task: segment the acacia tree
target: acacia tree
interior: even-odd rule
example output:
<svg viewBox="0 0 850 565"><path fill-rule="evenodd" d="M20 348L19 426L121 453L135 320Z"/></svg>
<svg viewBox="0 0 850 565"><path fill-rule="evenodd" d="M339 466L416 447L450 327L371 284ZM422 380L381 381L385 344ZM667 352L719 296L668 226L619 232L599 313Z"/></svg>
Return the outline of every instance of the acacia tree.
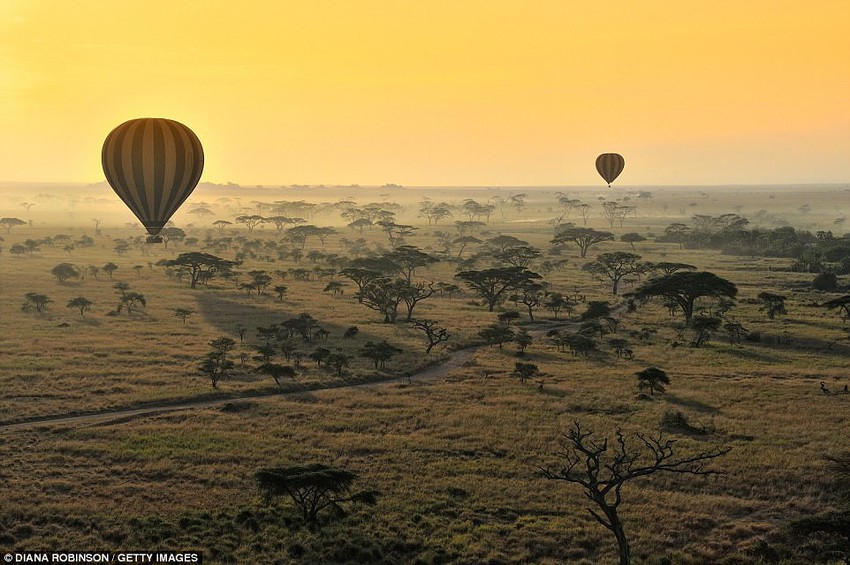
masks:
<svg viewBox="0 0 850 565"><path fill-rule="evenodd" d="M79 309L81 317L84 317L84 313L90 309L93 303L89 300L83 297L76 297L68 301L67 306L69 308L75 308Z"/></svg>
<svg viewBox="0 0 850 565"><path fill-rule="evenodd" d="M688 225L681 223L672 223L666 229L662 240L678 243L681 249L684 249L684 246L690 235L690 228Z"/></svg>
<svg viewBox="0 0 850 565"><path fill-rule="evenodd" d="M478 335L487 342L490 346L498 344L499 348L502 349L503 343L513 341L515 336L512 329L506 325L500 323L496 323L486 327L478 332Z"/></svg>
<svg viewBox="0 0 850 565"><path fill-rule="evenodd" d="M402 301L406 304L407 312L406 321L412 321L412 314L413 310L418 303L432 296L436 291L432 283L421 282L413 284L406 281L406 285L403 289L401 295Z"/></svg>
<svg viewBox="0 0 850 565"><path fill-rule="evenodd" d="M460 248L458 252L457 257L461 257L466 247L471 244L480 244L484 242L482 240L473 236L463 236L453 240L451 243L454 245L460 245Z"/></svg>
<svg viewBox="0 0 850 565"><path fill-rule="evenodd" d="M533 246L525 245L515 247L511 247L494 254L494 258L500 262L510 266L527 268L529 264L540 256L540 251Z"/></svg>
<svg viewBox="0 0 850 565"><path fill-rule="evenodd" d="M219 230L219 234L221 235L223 234L225 229L228 225L232 225L232 222L225 220L220 219L213 222L212 225L216 226Z"/></svg>
<svg viewBox="0 0 850 565"><path fill-rule="evenodd" d="M601 242L614 240L614 235L609 232L598 231L592 228L580 227L573 226L572 224L566 224L565 228L561 229L554 239L550 242L555 245L571 242L575 243L580 249L580 256L584 258L590 246Z"/></svg>
<svg viewBox="0 0 850 565"><path fill-rule="evenodd" d="M655 367L650 367L635 373L638 381L638 385L639 389L649 388L651 395L654 395L655 391L662 392L665 390L663 385L671 383L665 371L662 370Z"/></svg>
<svg viewBox="0 0 850 565"><path fill-rule="evenodd" d="M288 287L284 285L278 285L273 288L273 289L276 294L278 298L278 301L282 302L284 297L288 291Z"/></svg>
<svg viewBox="0 0 850 565"><path fill-rule="evenodd" d="M698 298L706 297L734 299L738 293L735 284L712 273L704 271L700 272L678 272L648 281L636 291L635 298L644 301L656 296L665 298L676 303L683 313L686 325L690 325L694 310L694 303Z"/></svg>
<svg viewBox="0 0 850 565"><path fill-rule="evenodd" d="M410 284L416 268L421 267L438 262L438 259L422 251L415 246L403 245L396 248L390 253L385 255L384 258L396 266L397 272L403 276Z"/></svg>
<svg viewBox="0 0 850 565"><path fill-rule="evenodd" d="M190 288L195 289L200 281L207 283L218 273L225 272L237 264L236 262L227 260L207 253L199 252L190 252L180 254L176 259L165 261L165 267L172 267L185 268L190 277Z"/></svg>
<svg viewBox="0 0 850 565"><path fill-rule="evenodd" d="M203 218L206 217L215 215L214 212L207 207L203 206L199 206L192 209L187 212L188 214L195 215L198 222L203 221Z"/></svg>
<svg viewBox="0 0 850 565"><path fill-rule="evenodd" d="M381 368L385 368L385 363L393 356L402 352L402 349L396 347L385 341L377 343L369 341L361 348L359 352L361 356L371 359L375 365L375 369Z"/></svg>
<svg viewBox="0 0 850 565"><path fill-rule="evenodd" d="M114 272L118 269L117 265L111 262L109 262L103 266L102 270L106 272L109 278L109 280L112 280Z"/></svg>
<svg viewBox="0 0 850 565"><path fill-rule="evenodd" d="M469 233L477 232L481 227L485 225L483 222L477 221L456 221L454 224L459 236L463 236Z"/></svg>
<svg viewBox="0 0 850 565"><path fill-rule="evenodd" d="M610 253L603 253L598 256L595 261L585 264L583 269L600 278L607 279L612 282L612 294L617 295L620 281L627 276L640 274L645 272L648 268L647 264L639 262L641 256L631 253L618 251Z"/></svg>
<svg viewBox="0 0 850 565"><path fill-rule="evenodd" d="M833 308L838 309L842 321L845 322L850 318L850 295L846 295L826 302L821 306L832 309Z"/></svg>
<svg viewBox="0 0 850 565"><path fill-rule="evenodd" d="M522 385L529 379L539 375L539 370L536 364L524 362L516 362L512 375L518 377Z"/></svg>
<svg viewBox="0 0 850 565"><path fill-rule="evenodd" d="M351 495L351 486L358 476L349 471L316 463L311 465L280 468L262 469L256 473L255 478L265 501L268 504L277 497L288 496L299 510L305 523L314 524L318 521L319 513L326 509L334 509L339 514L344 514L341 504L349 502L356 502L374 505L379 493L375 491L364 491Z"/></svg>
<svg viewBox="0 0 850 565"><path fill-rule="evenodd" d="M264 293L266 288L273 280L271 276L264 270L253 270L248 272L248 274L251 278L250 282L241 284L240 287L244 289L249 293L256 290L258 296Z"/></svg>
<svg viewBox="0 0 850 565"><path fill-rule="evenodd" d="M410 225L398 224L392 220L377 221L377 223L383 230L387 236L390 244L394 248L395 248L403 245L406 237L412 235L417 228Z"/></svg>
<svg viewBox="0 0 850 565"><path fill-rule="evenodd" d="M227 355L235 346L235 340L225 336L208 342L212 350L207 355L199 367L199 370L210 378L212 387L217 389L217 383L228 376L230 371L234 367L234 363L228 359Z"/></svg>
<svg viewBox="0 0 850 565"><path fill-rule="evenodd" d="M12 217L6 217L4 218L0 218L0 227L3 227L8 235L12 228L18 226L27 224L28 223L18 218Z"/></svg>
<svg viewBox="0 0 850 565"><path fill-rule="evenodd" d="M396 270L397 266L390 262L384 258L355 258L347 267L340 270L339 274L353 281L358 288L358 292L354 295L362 302L362 293L365 287L375 280L386 276Z"/></svg>
<svg viewBox="0 0 850 565"><path fill-rule="evenodd" d="M326 365L336 371L338 377L342 377L342 371L350 366L351 356L346 354L340 350L339 351L330 353L325 359Z"/></svg>
<svg viewBox="0 0 850 565"><path fill-rule="evenodd" d="M429 226L432 222L435 226L440 219L453 216L446 202L435 203L426 200L420 203L419 210L419 216L426 218Z"/></svg>
<svg viewBox="0 0 850 565"><path fill-rule="evenodd" d="M652 264L651 269L662 271L664 275L669 275L681 270L695 271L697 268L694 266L689 264L673 262L661 262Z"/></svg>
<svg viewBox="0 0 850 565"><path fill-rule="evenodd" d="M521 267L500 267L474 271L463 271L454 275L459 279L463 280L470 288L478 293L485 300L489 311L493 311L496 304L500 302L508 292L529 284L536 279L541 279L540 275Z"/></svg>
<svg viewBox="0 0 850 565"><path fill-rule="evenodd" d="M286 232L285 238L294 245L298 245L301 250L304 249L309 238L314 236L318 237L322 235L322 242L328 234L322 231L330 228L320 228L314 225L300 225L288 229Z"/></svg>
<svg viewBox="0 0 850 565"><path fill-rule="evenodd" d="M580 319L584 321L611 317L612 312L610 303L607 301L589 301L587 305L586 311L581 314Z"/></svg>
<svg viewBox="0 0 850 565"><path fill-rule="evenodd" d="M393 279L389 277L381 277L373 280L358 293L358 298L362 304L380 313L384 317L383 323L395 324L398 314L398 308L410 291L410 285L405 279Z"/></svg>
<svg viewBox="0 0 850 565"><path fill-rule="evenodd" d="M257 372L271 376L279 387L282 387L281 380L283 378L295 378L296 372L292 366L278 364L269 362L265 362L257 368Z"/></svg>
<svg viewBox="0 0 850 565"><path fill-rule="evenodd" d="M248 228L248 232L251 233L256 226L266 222L266 220L262 216L254 214L255 215L241 215L236 217L235 220L238 223L244 224Z"/></svg>
<svg viewBox="0 0 850 565"><path fill-rule="evenodd" d="M46 307L48 303L53 301L46 295L33 292L25 293L25 302L21 310L27 311L33 308L38 312L42 312Z"/></svg>
<svg viewBox="0 0 850 565"><path fill-rule="evenodd" d="M749 331L740 323L734 320L729 320L722 325L729 339L730 345L740 343L742 339L749 335Z"/></svg>
<svg viewBox="0 0 850 565"><path fill-rule="evenodd" d="M60 263L51 269L51 273L55 276L59 282L64 282L70 278L79 278L80 274L78 270L74 265L67 263Z"/></svg>
<svg viewBox="0 0 850 565"><path fill-rule="evenodd" d="M578 202L575 206L581 216L583 221L583 225L586 226L586 225L591 208L590 204Z"/></svg>
<svg viewBox="0 0 850 565"><path fill-rule="evenodd" d="M332 281L327 284L323 290L323 292L331 292L332 296L343 295L344 293L344 286L342 282L338 281Z"/></svg>
<svg viewBox="0 0 850 565"><path fill-rule="evenodd" d="M630 244L632 252L634 252L635 248L634 244L640 242L646 241L646 238L635 232L632 232L624 234L620 237L620 241Z"/></svg>
<svg viewBox="0 0 850 565"><path fill-rule="evenodd" d="M784 295L780 295L764 291L757 296L762 302L762 306L760 310L764 311L770 319L774 319L778 315L782 315L787 314L785 303L786 298Z"/></svg>
<svg viewBox="0 0 850 565"><path fill-rule="evenodd" d="M171 226L163 228L160 232L159 235L162 239L164 243L164 248L167 249L168 247L168 243L172 241L181 241L185 239L186 235L184 230L176 227Z"/></svg>
<svg viewBox="0 0 850 565"><path fill-rule="evenodd" d="M186 323L186 319L194 313L194 310L189 308L174 308L174 316L181 318L183 325Z"/></svg>
<svg viewBox="0 0 850 565"><path fill-rule="evenodd" d="M568 316L571 315L572 308L574 305L574 301L570 298L565 296L558 292L554 292L547 295L543 305L545 308L553 313L554 319L558 320L558 315L561 310L566 310Z"/></svg>
<svg viewBox="0 0 850 565"><path fill-rule="evenodd" d="M534 322L534 318L533 309L539 307L543 302L546 297L546 292L547 284L544 282L538 282L530 280L523 283L519 288L515 294L511 295L510 299L518 303L525 305L531 322Z"/></svg>
<svg viewBox="0 0 850 565"><path fill-rule="evenodd" d="M638 446L628 445L623 432L617 429L614 445L609 449L608 437L599 442L592 438L593 432L583 430L579 422L575 421L572 427L561 435L556 455L562 462L540 470L545 478L580 485L585 496L597 507L587 509L594 519L614 534L618 544L620 565L630 565L630 544L618 512L622 501L622 488L629 481L661 472L696 475L710 475L721 473L707 468L708 462L729 452L729 447L718 447L689 456L677 456L675 440L665 439L661 433L656 436L638 433Z"/></svg>
<svg viewBox="0 0 850 565"><path fill-rule="evenodd" d="M323 347L318 347L312 352L308 356L317 363L317 366L321 367L322 364L332 352L328 349Z"/></svg>
<svg viewBox="0 0 850 565"><path fill-rule="evenodd" d="M525 353L525 349L533 343L533 339L531 335L524 328L520 328L518 332L515 336L514 341L519 349L518 356L523 356Z"/></svg>
<svg viewBox="0 0 850 565"><path fill-rule="evenodd" d="M119 305L117 310L120 314L122 307L126 308L128 315L132 315L132 312L136 309L146 307L146 299L143 294L133 291L129 291L121 295Z"/></svg>

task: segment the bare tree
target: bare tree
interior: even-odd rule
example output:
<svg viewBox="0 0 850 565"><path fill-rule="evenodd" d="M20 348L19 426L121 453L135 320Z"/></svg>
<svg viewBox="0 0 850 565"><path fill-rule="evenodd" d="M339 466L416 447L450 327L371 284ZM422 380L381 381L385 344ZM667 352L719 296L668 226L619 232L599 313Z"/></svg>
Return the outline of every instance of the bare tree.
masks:
<svg viewBox="0 0 850 565"><path fill-rule="evenodd" d="M620 565L630 565L630 545L618 512L622 499L622 488L626 482L658 472L666 472L697 475L721 474L707 468L708 461L726 454L731 450L727 447L719 447L690 456L677 456L675 452L675 440L665 439L660 432L654 437L638 433L637 437L641 445L629 446L622 431L617 430L615 444L609 452L608 437L599 442L591 438L593 431L584 431L576 420L572 427L560 437L557 455L562 462L557 465L540 470L545 478L564 481L580 485L585 495L598 509L587 509L595 520L613 533L618 543Z"/></svg>
<svg viewBox="0 0 850 565"><path fill-rule="evenodd" d="M429 354L433 347L442 342L447 342L450 336L447 329L438 326L436 321L424 319L412 319L414 329L418 329L424 332L428 340L428 345L426 348L426 354Z"/></svg>

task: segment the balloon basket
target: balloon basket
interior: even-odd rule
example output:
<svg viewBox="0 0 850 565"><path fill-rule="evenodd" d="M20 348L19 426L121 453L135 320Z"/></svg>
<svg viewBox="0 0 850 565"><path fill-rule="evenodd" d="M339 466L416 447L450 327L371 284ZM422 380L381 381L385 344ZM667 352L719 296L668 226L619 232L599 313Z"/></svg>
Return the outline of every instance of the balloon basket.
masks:
<svg viewBox="0 0 850 565"><path fill-rule="evenodd" d="M161 243L163 242L163 238L160 236L148 236L146 240L147 245L148 244L152 244Z"/></svg>

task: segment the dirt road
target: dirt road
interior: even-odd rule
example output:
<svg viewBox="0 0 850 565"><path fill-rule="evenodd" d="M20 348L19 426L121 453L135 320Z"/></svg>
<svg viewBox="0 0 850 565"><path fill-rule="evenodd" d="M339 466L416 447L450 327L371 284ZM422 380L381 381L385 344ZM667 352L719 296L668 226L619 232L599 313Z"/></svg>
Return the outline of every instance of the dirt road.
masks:
<svg viewBox="0 0 850 565"><path fill-rule="evenodd" d="M382 386L393 383L430 381L445 377L472 359L475 353L488 346L480 345L452 351L444 362L420 370L409 377L399 377L366 383L339 384L321 388L288 391L284 392L268 390L250 394L212 399L202 399L177 403L150 404L143 406L118 409L86 414L74 415L61 414L44 416L21 422L0 424L0 434L4 433L43 427L79 427L117 423L141 417L178 411L219 406L248 400L261 401L307 393L314 394L342 388L361 388ZM575 322L562 321L537 324L528 332L536 339L544 336L547 331L553 328L565 329L579 324Z"/></svg>
<svg viewBox="0 0 850 565"><path fill-rule="evenodd" d="M245 401L266 401L305 393L316 394L326 391L344 388L359 388L383 386L387 384L405 382L419 382L438 379L446 376L473 358L476 352L486 346L476 346L452 352L444 363L422 369L410 377L399 377L380 381L337 385L314 389L296 390L284 392L266 391L238 396L218 398L213 400L203 399L178 403L151 405L135 408L128 408L78 415L50 415L23 422L0 424L0 433L5 433L43 427L79 427L117 423L141 417L186 410L212 407Z"/></svg>

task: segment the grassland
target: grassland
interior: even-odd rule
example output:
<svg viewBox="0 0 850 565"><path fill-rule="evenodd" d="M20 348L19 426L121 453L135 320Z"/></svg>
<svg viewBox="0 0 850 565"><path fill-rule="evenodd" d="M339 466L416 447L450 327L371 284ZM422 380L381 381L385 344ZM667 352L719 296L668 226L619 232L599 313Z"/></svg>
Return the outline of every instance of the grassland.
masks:
<svg viewBox="0 0 850 565"><path fill-rule="evenodd" d="M272 379L256 374L250 360L214 391L197 367L211 340L226 334L238 342L237 323L249 328L236 352L253 353L258 341L254 328L308 312L330 333L326 346L354 354L367 340L385 340L405 350L380 372L360 357L341 378L304 359L296 380L283 386L297 393L98 426L49 426L1 434L0 549L57 549L198 548L216 563L328 562L614 563L614 539L589 516L581 490L540 478L538 468L556 463L557 435L577 419L601 436L657 430L667 412L682 412L699 432L667 429L685 454L721 444L733 450L713 464L727 474L704 479L662 474L627 486L622 512L637 563L758 563L760 544L777 542L789 521L833 509L838 505L824 456L846 448L850 395L820 393L820 381L836 392L849 383L850 343L840 317L815 305L835 295L811 290L812 274L786 272L790 259L738 257L651 241L667 225L699 213L759 213L768 227L787 223L824 230L840 212L833 204L844 192L824 189L822 193L774 192L734 194L658 193L615 233L636 231L650 238L635 249L645 260L687 262L733 281L740 291L731 315L763 340L731 345L719 334L706 347L690 348L680 320L655 303L622 315L619 334L647 327L656 331L647 342L634 342L634 359L620 359L605 347L589 357L574 357L538 337L525 356L542 370L543 390L510 377L516 348L481 348L468 365L441 379L355 388L320 388L385 379L409 373L452 354L443 348L425 357L423 337L406 323L387 324L353 298L353 284L338 298L321 291L327 281L285 279L286 297L248 295L223 279L195 291L153 265L189 249L180 244L116 255L112 240L136 233L127 227L106 225L97 237L92 226L69 225L56 218L11 230L0 255L0 313L5 329L0 340L0 420L11 422L42 416L276 390ZM316 531L301 527L289 507L264 507L252 478L257 468L315 461L336 465L359 473L358 485L382 491L376 507L355 508L347 518ZM416 315L436 319L450 329L454 348L477 342L477 332L497 319L467 290L463 296L431 298L418 305ZM551 237L552 192L534 191L523 213L496 214L484 232L513 235L545 250ZM566 248L567 268L546 274L554 290L584 295L587 300L615 300L608 287L579 268L599 252L628 249L627 243L607 242L592 248L587 260ZM95 246L65 252L60 244L17 258L7 252L12 244L59 234L94 236ZM460 199L468 194L408 191L408 221L420 228L408 243L436 250L435 228L412 216L419 196ZM49 272L59 262L99 266L111 260L119 266L114 275L60 283ZM640 399L633 373L651 365L666 369L672 381L666 394ZM113 284L120 279L148 298L142 313L110 315L118 299ZM787 295L788 314L770 320L760 310L757 295L766 290ZM54 300L43 314L20 310L25 292L48 294ZM240 270L314 267L304 260L248 261ZM453 265L443 263L417 272L418 278L455 283ZM360 236L340 226L323 251L344 254L340 238ZM79 295L95 303L84 317L64 304ZM370 244L387 242L380 230L363 232ZM186 230L200 239L217 232L200 225ZM185 323L173 314L176 307L195 310ZM351 324L361 329L353 340L340 337ZM608 228L603 219L591 215L589 226ZM249 237L277 238L269 227ZM248 235L237 224L231 234Z"/></svg>

